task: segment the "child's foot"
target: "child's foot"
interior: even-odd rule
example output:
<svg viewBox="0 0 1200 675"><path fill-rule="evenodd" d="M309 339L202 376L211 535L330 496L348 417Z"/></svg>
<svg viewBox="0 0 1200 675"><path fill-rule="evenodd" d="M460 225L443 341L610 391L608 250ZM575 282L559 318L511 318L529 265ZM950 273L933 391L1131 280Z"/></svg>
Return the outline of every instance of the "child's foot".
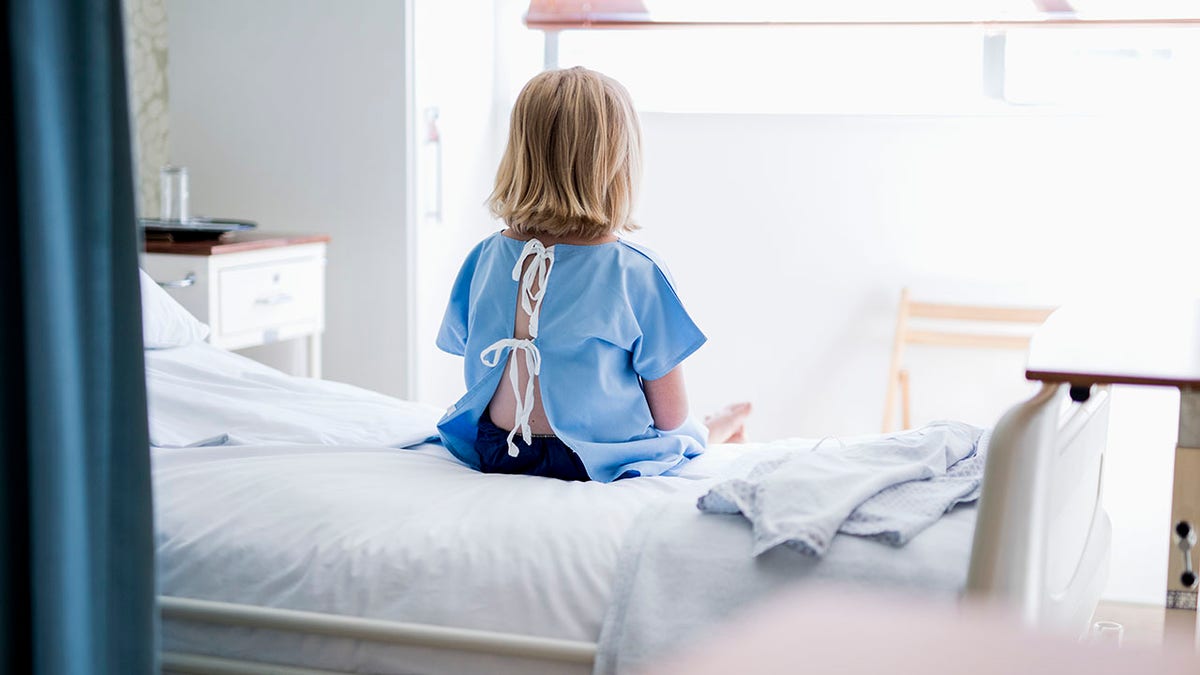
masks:
<svg viewBox="0 0 1200 675"><path fill-rule="evenodd" d="M752 409L751 402L740 402L728 406L706 417L704 421L709 430L709 443L745 443L745 422Z"/></svg>

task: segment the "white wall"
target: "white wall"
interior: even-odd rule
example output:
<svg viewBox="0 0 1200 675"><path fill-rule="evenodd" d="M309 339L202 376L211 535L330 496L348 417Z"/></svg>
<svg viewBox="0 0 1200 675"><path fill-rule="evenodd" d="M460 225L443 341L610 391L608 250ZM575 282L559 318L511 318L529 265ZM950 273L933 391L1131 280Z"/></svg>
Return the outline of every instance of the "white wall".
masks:
<svg viewBox="0 0 1200 675"><path fill-rule="evenodd" d="M638 237L661 252L672 266L685 300L711 339L687 364L689 390L698 411L743 398L755 402L752 439L862 433L879 428L897 295L906 283L928 298L1003 300L1054 304L1078 297L1159 293L1173 287L1200 293L1196 267L1200 134L1180 119L1020 114L1009 116L952 117L854 116L643 115L648 159ZM1162 603L1177 393L1132 387L1115 392L1104 500L1114 522L1113 563L1107 598L1149 603ZM1030 387L1022 378L1024 355L1001 352L952 353L914 348L911 352L915 422L950 417L988 426Z"/></svg>
<svg viewBox="0 0 1200 675"><path fill-rule="evenodd" d="M442 214L440 221L423 216L432 197L424 188L418 196L417 245L416 342L418 358L416 399L446 407L464 393L462 360L439 351L434 344L453 280L466 252L485 236L504 226L492 219L483 203L490 193L506 137L510 107L517 93L529 76L541 70L541 42L521 25L521 17L529 4L522 0L499 0L481 5L465 14L458 4L434 0L414 0L414 70L417 119L420 125L425 108L435 107L440 111ZM416 171L427 179L436 169L427 150L418 146ZM429 183L417 180L426 189Z"/></svg>
<svg viewBox="0 0 1200 675"><path fill-rule="evenodd" d="M480 3L473 11L464 13L460 5L439 0L414 0L414 80L417 126L416 168L418 175L416 242L420 254L415 261L419 300L416 308L417 398L444 407L453 402L463 391L462 360L437 350L434 344L453 280L464 251L495 228L481 206L491 188L498 132L495 127L495 71L493 67L495 16L492 3ZM426 144L425 112L436 108L441 151ZM437 211L435 184L440 179L443 196L438 218L428 214Z"/></svg>
<svg viewBox="0 0 1200 675"><path fill-rule="evenodd" d="M759 406L756 437L862 432L879 426L895 306L900 288L908 283L928 297L1004 299L1053 304L1088 293L1200 285L1193 272L1200 231L1195 225L1200 167L1193 159L1200 148L1198 134L1162 120L1027 115L970 117L645 115L647 167L639 218L646 229L638 235L669 261L691 307L712 340L691 363L689 378L697 407L711 408L730 398L753 398ZM926 364L914 349L913 375L918 418L948 415L989 424L1021 388L1021 354L987 354L959 360L941 350Z"/></svg>
<svg viewBox="0 0 1200 675"><path fill-rule="evenodd" d="M327 330L324 338L325 376L393 394L407 394L409 330L407 295L410 288L405 222L407 132L405 2L393 0L168 0L170 113L172 134L171 160L190 168L192 212L258 220L263 231L331 234L328 258Z"/></svg>

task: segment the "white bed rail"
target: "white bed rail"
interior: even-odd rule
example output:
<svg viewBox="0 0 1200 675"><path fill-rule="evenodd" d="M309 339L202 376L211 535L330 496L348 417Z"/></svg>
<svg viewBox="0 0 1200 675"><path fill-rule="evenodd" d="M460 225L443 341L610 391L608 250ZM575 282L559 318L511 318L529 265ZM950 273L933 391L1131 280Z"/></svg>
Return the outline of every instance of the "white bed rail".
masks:
<svg viewBox="0 0 1200 675"><path fill-rule="evenodd" d="M968 594L1005 603L1017 609L1026 624L1083 631L1106 578L1111 527L1101 505L1102 463L1107 434L1109 391L1101 387L1073 393L1082 401L1067 403L1068 384L1045 383L1034 397L1008 411L997 424L992 435L975 531L967 587Z"/></svg>
<svg viewBox="0 0 1200 675"><path fill-rule="evenodd" d="M159 596L158 601L163 620L188 621L286 631L309 635L320 635L391 644L411 645L512 657L519 657L566 663L592 664L597 649L594 643L479 630L400 622L169 596ZM251 667L251 663L225 659L211 659L188 654L166 653L163 668L180 672L225 674L261 672L237 668ZM322 672L294 668L295 672ZM277 669L265 672L282 672Z"/></svg>
<svg viewBox="0 0 1200 675"><path fill-rule="evenodd" d="M161 653L160 658L161 671L168 674L205 675L346 675L342 672L264 663L186 653L168 652Z"/></svg>

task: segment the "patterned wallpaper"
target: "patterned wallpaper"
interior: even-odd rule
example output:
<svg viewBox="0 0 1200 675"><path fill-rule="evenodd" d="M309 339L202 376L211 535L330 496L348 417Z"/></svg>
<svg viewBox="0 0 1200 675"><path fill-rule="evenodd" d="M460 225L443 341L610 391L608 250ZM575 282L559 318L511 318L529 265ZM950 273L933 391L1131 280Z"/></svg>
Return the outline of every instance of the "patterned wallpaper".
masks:
<svg viewBox="0 0 1200 675"><path fill-rule="evenodd" d="M127 66L130 74L130 93L131 111L134 117L134 133L138 212L142 216L158 217L159 213L159 185L158 174L160 167L168 162L169 150L168 94L167 77L167 20L165 0L123 0L125 17Z"/></svg>

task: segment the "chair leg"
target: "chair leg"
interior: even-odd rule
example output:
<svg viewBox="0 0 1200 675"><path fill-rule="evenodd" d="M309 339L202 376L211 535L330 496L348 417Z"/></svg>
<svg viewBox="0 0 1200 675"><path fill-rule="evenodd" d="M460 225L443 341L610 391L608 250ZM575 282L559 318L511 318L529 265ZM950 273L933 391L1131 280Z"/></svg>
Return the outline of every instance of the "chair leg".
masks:
<svg viewBox="0 0 1200 675"><path fill-rule="evenodd" d="M887 388L885 399L885 407L881 429L882 434L891 431L898 387L897 386L897 374L889 372Z"/></svg>
<svg viewBox="0 0 1200 675"><path fill-rule="evenodd" d="M902 371L901 366L907 334L907 329L909 310L909 290L905 287L901 292L897 315L891 358L889 364L887 389L885 399L885 407L881 432L886 433L892 431L898 385L900 385L899 376Z"/></svg>
<svg viewBox="0 0 1200 675"><path fill-rule="evenodd" d="M912 429L911 412L910 378L908 369L902 369L897 373L900 387L901 405L902 421L903 429Z"/></svg>

